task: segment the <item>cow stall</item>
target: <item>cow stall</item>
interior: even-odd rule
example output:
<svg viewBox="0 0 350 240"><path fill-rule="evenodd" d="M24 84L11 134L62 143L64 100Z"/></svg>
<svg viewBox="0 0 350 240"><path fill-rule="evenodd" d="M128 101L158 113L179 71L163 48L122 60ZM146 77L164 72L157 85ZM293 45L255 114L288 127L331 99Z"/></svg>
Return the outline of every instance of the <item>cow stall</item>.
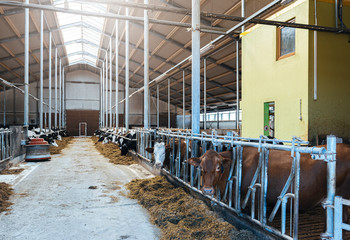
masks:
<svg viewBox="0 0 350 240"><path fill-rule="evenodd" d="M155 164L154 156L147 149L154 148L156 143L162 142L169 147L169 165L163 167L161 172L174 182L181 185L197 196L228 213L236 218L236 222L246 227L252 227L264 231L270 237L288 239L312 239L316 238L331 239L346 239L350 237L348 231L344 236L342 230L349 230L350 225L342 221L342 212L341 208L349 205L349 201L336 195L336 136L328 136L327 146L321 147L309 147L307 142L295 137L290 141L264 138L263 136L255 139L238 137L234 134L218 135L214 132L210 133L193 134L190 130L152 129L135 129L136 133L137 148L135 154L144 162L150 166ZM216 190L214 195L203 195L203 174L200 166L194 166L189 163L189 158L203 155L210 150L214 150L218 152L230 151L232 161L230 165L221 170L227 174L224 191ZM305 192L301 164L306 158L310 161L324 163L327 170L325 175L320 177L325 178L325 185L321 186L325 194L326 199L316 207L305 212ZM269 181L269 166L275 163L273 157L277 151L288 157L288 174L284 174L278 181ZM251 177L247 183L243 175L245 157L243 153L246 149L253 149L257 153L256 164L251 171ZM271 205L268 187L273 186L279 181L281 188ZM180 146L185 144L185 148Z"/></svg>

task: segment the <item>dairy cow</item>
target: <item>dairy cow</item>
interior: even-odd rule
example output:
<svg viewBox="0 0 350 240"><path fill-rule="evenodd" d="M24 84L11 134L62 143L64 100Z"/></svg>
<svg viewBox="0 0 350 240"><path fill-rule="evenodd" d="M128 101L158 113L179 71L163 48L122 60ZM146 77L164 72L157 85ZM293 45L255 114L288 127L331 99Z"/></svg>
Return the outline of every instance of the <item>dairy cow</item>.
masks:
<svg viewBox="0 0 350 240"><path fill-rule="evenodd" d="M323 161L319 161L313 160L309 154L301 154L300 165L300 176L299 207L301 211L307 210L319 204L327 196L327 163ZM228 151L220 153L210 150L199 158L189 158L189 164L196 166L201 166L202 172L203 188L202 190L204 194L213 195L217 186L222 194L224 192L230 166L232 162L232 153ZM289 152L276 150L270 150L269 156L268 179L268 185L266 201L269 206L274 206L286 182L291 170L292 163L292 159ZM337 144L336 183L336 194L348 199L350 198L350 147L345 144ZM259 158L259 154L257 148L245 147L243 151L242 168L242 198L246 195L249 186L251 182L258 164ZM323 145L317 147L327 147Z"/></svg>

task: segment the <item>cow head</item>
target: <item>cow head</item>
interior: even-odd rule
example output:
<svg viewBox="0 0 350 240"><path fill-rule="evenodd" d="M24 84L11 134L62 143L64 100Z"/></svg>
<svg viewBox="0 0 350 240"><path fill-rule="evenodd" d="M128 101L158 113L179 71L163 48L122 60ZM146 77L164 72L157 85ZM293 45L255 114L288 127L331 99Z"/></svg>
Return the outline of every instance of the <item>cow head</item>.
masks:
<svg viewBox="0 0 350 240"><path fill-rule="evenodd" d="M121 156L125 156L128 152L128 148L126 144L123 144L120 148L121 152Z"/></svg>
<svg viewBox="0 0 350 240"><path fill-rule="evenodd" d="M204 194L209 195L214 195L216 186L217 186L226 168L229 168L230 162L231 164L231 159L223 158L220 154L213 150L208 150L204 155L199 158L189 158L188 163L196 167L200 166L201 168L202 174L203 186L202 190Z"/></svg>
<svg viewBox="0 0 350 240"><path fill-rule="evenodd" d="M155 165L157 168L161 168L163 165L166 158L170 159L169 158L170 153L172 149L172 148L168 146L167 145L166 147L164 142L156 142L153 148L146 148L145 150L150 153L154 153Z"/></svg>

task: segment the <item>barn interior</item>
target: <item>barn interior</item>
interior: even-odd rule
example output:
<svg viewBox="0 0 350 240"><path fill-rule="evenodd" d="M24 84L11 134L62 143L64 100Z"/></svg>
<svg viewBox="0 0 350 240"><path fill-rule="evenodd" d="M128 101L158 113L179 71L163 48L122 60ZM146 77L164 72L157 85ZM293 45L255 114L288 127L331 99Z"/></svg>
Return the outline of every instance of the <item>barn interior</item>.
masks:
<svg viewBox="0 0 350 240"><path fill-rule="evenodd" d="M350 144L350 112L348 106L350 87L348 68L350 61L350 0L127 0L13 0L0 2L0 171L26 163L29 158L44 155L53 162L59 159L60 155L51 158L48 145L58 143L57 139L68 135L76 137L62 151L67 151L67 156L61 153L69 165L69 156L93 148L88 139L95 135L102 141L129 152L138 163L156 175L161 174L198 195L203 185L203 169L190 166L189 157L200 157L210 149L219 152L232 151L233 164L221 171L230 172L224 196L199 196L210 202L214 202L230 214L239 228L248 229L258 236L289 239L319 239L321 235L325 239L350 239L350 221L342 220L349 205L350 190L342 191L338 185L350 183L350 150L340 150L337 144ZM305 175L300 166L304 154L324 164L325 172L312 173L314 178L323 174L325 198L322 211L319 204L312 214L299 216L299 205L303 207L303 184ZM275 199L277 205L269 206L268 190L272 157L271 151L286 151L290 162L286 176L280 176L284 191ZM240 199L242 173L243 149L250 147L258 150L258 163L253 173L246 199ZM154 163L156 156L146 151L160 141L171 147L169 168L158 169ZM24 167L24 178L37 168L44 167L35 164ZM256 207L242 213L241 200L246 206L248 200ZM119 180L124 184L139 176L128 169L130 177ZM155 238L153 228L145 224L148 239ZM68 230L60 235L49 235L61 239L74 236ZM335 153L344 157L335 168ZM42 137L48 144L33 143ZM15 187L15 179L3 178ZM99 239L98 235L83 235L88 238ZM3 237L14 237L9 230ZM233 190L236 194L232 199L228 197ZM41 176L49 178L43 168ZM141 230L131 237L142 236ZM148 175L137 167L143 177ZM127 235L118 232L120 239ZM318 212L326 212L325 218ZM275 221L267 223L269 217ZM144 218L141 212L137 217Z"/></svg>

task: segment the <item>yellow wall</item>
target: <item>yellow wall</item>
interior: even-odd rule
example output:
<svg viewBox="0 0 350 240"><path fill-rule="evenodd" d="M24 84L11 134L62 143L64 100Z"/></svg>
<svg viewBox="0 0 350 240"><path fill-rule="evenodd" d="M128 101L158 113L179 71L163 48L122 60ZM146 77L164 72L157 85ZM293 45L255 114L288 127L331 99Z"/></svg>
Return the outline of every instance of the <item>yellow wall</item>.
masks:
<svg viewBox="0 0 350 240"><path fill-rule="evenodd" d="M318 89L318 99L314 102L313 97L313 32L310 31L310 47L309 98L309 136L310 140L314 140L316 135L321 135L334 134L341 137L350 139L350 48L350 35L326 33L318 33ZM322 0L317 2L318 18L318 24L326 26L335 26L334 13L334 4L326 3L331 1ZM343 18L346 25L350 28L350 1L347 1L344 8ZM310 5L310 20L313 21L313 1Z"/></svg>
<svg viewBox="0 0 350 240"><path fill-rule="evenodd" d="M242 37L242 137L257 137L263 134L264 114L264 102L275 101L275 137L281 139L290 139L294 136L299 136L306 140L308 137L308 117L307 112L309 99L308 94L309 56L309 32L306 30L296 29L296 51L295 55L280 60L276 60L276 27L258 25L247 31L249 32ZM289 6L270 18L281 21L287 21L295 17L297 22L308 24L309 2L305 0L299 0ZM302 120L299 120L300 112L300 98L302 101Z"/></svg>

